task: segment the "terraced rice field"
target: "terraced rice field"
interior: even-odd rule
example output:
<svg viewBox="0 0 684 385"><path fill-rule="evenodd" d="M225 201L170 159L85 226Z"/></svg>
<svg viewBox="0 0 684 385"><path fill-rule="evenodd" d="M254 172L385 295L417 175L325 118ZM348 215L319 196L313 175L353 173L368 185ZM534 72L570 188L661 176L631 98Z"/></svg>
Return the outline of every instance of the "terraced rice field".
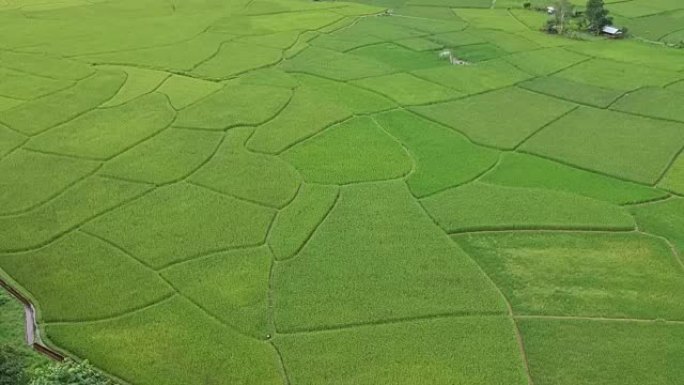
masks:
<svg viewBox="0 0 684 385"><path fill-rule="evenodd" d="M325 385L578 385L678 385L684 381L684 51L638 41L574 40L539 33L546 16L526 10L514 0L413 0L358 3L289 0L0 0L0 275L36 303L43 341L67 355L87 359L122 382L138 385ZM684 6L679 0L633 0L608 4L639 37L663 41L681 35ZM437 54L446 47L469 65L452 65Z"/></svg>

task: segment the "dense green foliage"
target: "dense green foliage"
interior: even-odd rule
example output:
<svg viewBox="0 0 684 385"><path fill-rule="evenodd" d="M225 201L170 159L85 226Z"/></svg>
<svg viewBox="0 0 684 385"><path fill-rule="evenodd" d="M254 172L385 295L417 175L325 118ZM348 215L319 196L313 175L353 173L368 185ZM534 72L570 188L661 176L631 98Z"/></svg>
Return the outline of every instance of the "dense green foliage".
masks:
<svg viewBox="0 0 684 385"><path fill-rule="evenodd" d="M684 6L680 0L629 0L605 2L617 26L627 25L635 39L614 40L582 32L572 37L542 33L548 2L513 0L360 0L356 2L295 0L0 0L0 275L34 302L42 341L76 360L86 359L112 377L134 385L385 385L612 385L678 385L683 375L684 215L684 53L647 40L671 44L683 39ZM0 344L23 345L21 307L7 313L0 302ZM43 385L93 372L87 364L69 364L40 371ZM598 1L571 0L571 6L600 25L606 21ZM107 380L98 374L87 385Z"/></svg>
<svg viewBox="0 0 684 385"><path fill-rule="evenodd" d="M25 353L18 350L14 346L2 344L0 347L0 385L28 385L28 376L26 370L26 360Z"/></svg>
<svg viewBox="0 0 684 385"><path fill-rule="evenodd" d="M87 361L77 362L68 360L63 363L56 363L42 368L38 368L33 375L33 379L30 381L30 385L111 385L115 384L110 379L90 365Z"/></svg>

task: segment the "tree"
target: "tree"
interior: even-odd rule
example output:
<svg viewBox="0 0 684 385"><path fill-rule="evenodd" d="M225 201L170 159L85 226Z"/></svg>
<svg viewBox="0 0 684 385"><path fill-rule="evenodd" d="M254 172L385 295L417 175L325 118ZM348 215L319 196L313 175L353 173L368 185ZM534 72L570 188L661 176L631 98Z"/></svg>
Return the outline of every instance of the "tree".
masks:
<svg viewBox="0 0 684 385"><path fill-rule="evenodd" d="M560 34L564 34L566 31L568 25L572 18L574 14L574 7L569 0L558 0L554 5L553 17L548 21L546 26L547 32L554 32Z"/></svg>
<svg viewBox="0 0 684 385"><path fill-rule="evenodd" d="M46 367L36 369L29 385L115 385L112 381L93 367L87 361L77 362L68 359L61 363L54 363Z"/></svg>
<svg viewBox="0 0 684 385"><path fill-rule="evenodd" d="M26 359L24 353L9 345L2 345L0 348L0 385L24 385L28 384L28 377L25 372L26 366Z"/></svg>
<svg viewBox="0 0 684 385"><path fill-rule="evenodd" d="M608 16L609 11L605 9L603 0L588 0L587 2L585 14L588 24L588 29L593 32L598 34L605 26L612 24L612 18Z"/></svg>

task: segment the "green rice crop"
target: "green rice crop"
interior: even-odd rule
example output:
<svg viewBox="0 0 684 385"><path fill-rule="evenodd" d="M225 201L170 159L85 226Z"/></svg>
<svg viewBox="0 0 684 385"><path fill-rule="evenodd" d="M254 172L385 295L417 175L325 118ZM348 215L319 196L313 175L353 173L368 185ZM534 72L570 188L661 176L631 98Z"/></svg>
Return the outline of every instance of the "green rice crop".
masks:
<svg viewBox="0 0 684 385"><path fill-rule="evenodd" d="M31 139L26 147L31 149L53 153L83 157L91 159L109 159L152 136L169 126L173 120L175 115L166 97L158 93L154 93L123 105L114 107L93 110L38 136ZM130 124L121 124L122 121L134 121L136 125Z"/></svg>
<svg viewBox="0 0 684 385"><path fill-rule="evenodd" d="M473 142L503 149L513 149L531 135L548 123L568 112L573 108L572 104L516 88L503 89L454 101L412 108L417 113L447 125L467 135ZM507 113L508 118L506 123L500 122L499 113ZM497 106L495 114L492 106Z"/></svg>
<svg viewBox="0 0 684 385"><path fill-rule="evenodd" d="M414 195L419 196L424 196L452 186L470 181L495 164L498 159L498 154L495 150L479 147L469 142L461 135L446 127L418 117L407 112L388 112L373 117L384 130L399 140L407 149L416 163L414 172L407 178L407 184Z"/></svg>
<svg viewBox="0 0 684 385"><path fill-rule="evenodd" d="M297 195L291 203L279 212L271 228L267 241L276 259L280 260L292 258L304 245L332 208L339 195L339 189L333 186L310 184L302 184Z"/></svg>
<svg viewBox="0 0 684 385"><path fill-rule="evenodd" d="M286 357L285 364L293 381L298 384L311 385L323 383L334 377L337 384L420 385L444 385L456 383L464 383L476 385L520 385L526 383L510 320L498 317L463 317L448 319L439 319L363 327L318 333L287 335L277 338L276 344Z"/></svg>
<svg viewBox="0 0 684 385"><path fill-rule="evenodd" d="M382 94L394 100L403 105L427 104L446 100L456 98L463 95L457 91L445 87L438 84L421 79L407 73L397 73L397 74L361 79L352 83Z"/></svg>
<svg viewBox="0 0 684 385"><path fill-rule="evenodd" d="M562 229L590 230L595 229L630 230L634 228L634 219L624 210L608 203L568 193L550 190L505 187L479 183L472 183L467 185L447 190L423 199L422 202L428 212L444 230L450 233L493 230Z"/></svg>
<svg viewBox="0 0 684 385"><path fill-rule="evenodd" d="M504 313L505 305L493 286L470 259L435 226L400 182L391 182L342 187L339 200L295 258L276 264L274 269L275 299L275 318L277 330L285 332L442 314Z"/></svg>
<svg viewBox="0 0 684 385"><path fill-rule="evenodd" d="M618 322L583 320L544 320L531 319L518 321L524 338L532 375L537 379L536 384L543 385L599 384L606 385L638 385L646 383L656 385L668 385L676 383L684 376L678 357L683 356L684 326L654 322Z"/></svg>
<svg viewBox="0 0 684 385"><path fill-rule="evenodd" d="M684 292L684 272L667 244L660 239L633 233L511 233L503 233L458 235L454 238L485 270L510 301L516 315L535 315L684 320L684 312L678 302Z"/></svg>
<svg viewBox="0 0 684 385"><path fill-rule="evenodd" d="M668 194L664 191L610 177L609 176L583 170L542 158L519 153L503 154L502 160L493 171L483 177L482 181L514 187L526 187L558 190L579 194L596 199L603 200L617 204L624 204L648 201L664 197Z"/></svg>
<svg viewBox="0 0 684 385"><path fill-rule="evenodd" d="M634 114L669 120L684 122L684 110L678 107L684 105L684 94L660 88L645 88L627 94L615 103L611 108L617 110Z"/></svg>
<svg viewBox="0 0 684 385"><path fill-rule="evenodd" d="M225 139L215 155L194 174L188 179L192 182L245 200L258 202L260 204L279 208L285 206L295 196L299 183L299 177L293 167L274 156L254 153L247 151L244 147L244 143L252 132L250 129L236 128L228 132Z"/></svg>
<svg viewBox="0 0 684 385"><path fill-rule="evenodd" d="M214 152L222 139L222 133L179 129L173 128L162 132L145 142L120 155L106 163L101 170L101 174L129 180L152 183L161 185L179 180L187 176L204 164Z"/></svg>
<svg viewBox="0 0 684 385"><path fill-rule="evenodd" d="M264 242L267 230L275 214L275 210L214 192L191 184L178 184L167 187L159 188L126 206L110 212L88 223L84 229L105 239L121 247L137 258L156 268L204 254L230 248L259 245Z"/></svg>
<svg viewBox="0 0 684 385"><path fill-rule="evenodd" d="M0 122L18 131L31 135L39 133L82 114L96 107L114 96L124 83L126 75L122 72L109 72L99 71L93 76L83 80L74 86L53 94L32 100L0 113ZM7 85L9 89L14 87Z"/></svg>
<svg viewBox="0 0 684 385"><path fill-rule="evenodd" d="M173 292L155 272L151 271L124 253L99 239L79 232L75 232L44 248L34 251L0 256L0 267L16 280L27 282L24 288L41 304L40 315L44 322L80 321L112 317L132 311L169 296Z"/></svg>
<svg viewBox="0 0 684 385"><path fill-rule="evenodd" d="M0 205L0 213L6 214L25 211L45 202L65 189L94 172L99 164L93 161L75 159L23 150L19 150L14 152L0 161Z"/></svg>
<svg viewBox="0 0 684 385"><path fill-rule="evenodd" d="M181 293L223 322L230 325L243 333L260 338L267 338L268 334L274 332L268 326L268 293L269 271L272 258L267 246L241 249L217 253L210 256L174 265L162 271L162 276L166 279Z"/></svg>
<svg viewBox="0 0 684 385"><path fill-rule="evenodd" d="M522 146L523 150L560 160L574 165L638 182L651 184L656 182L664 172L670 161L684 144L684 125L610 111L582 107L550 125L532 138Z"/></svg>
<svg viewBox="0 0 684 385"><path fill-rule="evenodd" d="M165 378L166 385L187 385L195 382L197 378L210 382L226 381L236 384L245 384L247 380L266 385L282 384L278 370L276 352L267 344L253 339L232 330L208 315L190 301L175 295L169 300L121 317L90 323L62 323L48 324L45 331L51 341L81 357L89 357L92 363L127 381L134 381L145 384L153 384L160 378ZM168 356L174 357L175 365L168 365Z"/></svg>
<svg viewBox="0 0 684 385"><path fill-rule="evenodd" d="M357 117L326 129L319 135L302 142L282 153L281 157L298 169L304 179L309 182L332 184L343 184L399 178L409 173L412 167L412 162L409 156L399 143L387 134L371 119L367 117ZM371 163L374 167L365 167Z"/></svg>

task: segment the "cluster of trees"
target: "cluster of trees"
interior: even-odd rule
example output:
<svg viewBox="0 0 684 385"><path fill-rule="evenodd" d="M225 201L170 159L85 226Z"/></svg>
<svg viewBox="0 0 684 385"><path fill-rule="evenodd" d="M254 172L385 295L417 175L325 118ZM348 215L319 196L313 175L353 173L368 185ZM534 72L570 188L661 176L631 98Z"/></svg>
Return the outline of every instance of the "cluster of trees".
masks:
<svg viewBox="0 0 684 385"><path fill-rule="evenodd" d="M609 12L605 7L603 0L588 0L583 14L578 13L574 5L568 0L557 0L553 7L553 13L546 25L546 31L550 33L565 34L569 31L588 31L598 35L605 26L612 24L612 18L608 16Z"/></svg>
<svg viewBox="0 0 684 385"><path fill-rule="evenodd" d="M35 368L30 368L27 363L27 359L26 354L9 345L2 345L0 348L0 385L115 385L111 380L91 366L87 361L77 362L70 360L66 360L60 363L53 363Z"/></svg>

